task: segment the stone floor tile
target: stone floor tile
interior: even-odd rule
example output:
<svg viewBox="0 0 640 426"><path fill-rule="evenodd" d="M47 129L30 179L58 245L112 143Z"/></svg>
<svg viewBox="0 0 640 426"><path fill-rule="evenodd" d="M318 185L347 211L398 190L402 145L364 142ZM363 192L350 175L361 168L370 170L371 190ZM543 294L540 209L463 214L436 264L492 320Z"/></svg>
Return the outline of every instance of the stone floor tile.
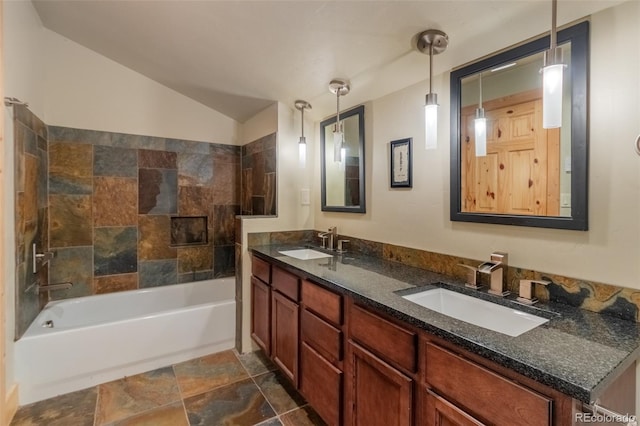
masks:
<svg viewBox="0 0 640 426"><path fill-rule="evenodd" d="M277 367L269 358L265 356L261 350L242 354L237 354L240 361L252 377L253 376L263 374L270 371L275 371Z"/></svg>
<svg viewBox="0 0 640 426"><path fill-rule="evenodd" d="M104 384L98 386L98 400L96 414L96 426L111 423L151 409L163 406L181 399L176 379L171 367L166 367Z"/></svg>
<svg viewBox="0 0 640 426"><path fill-rule="evenodd" d="M306 404L306 402L284 375L279 372L270 372L253 378L269 402L277 413L281 414Z"/></svg>
<svg viewBox="0 0 640 426"><path fill-rule="evenodd" d="M308 405L301 408L293 410L280 416L280 420L284 426L325 426L326 424L312 408Z"/></svg>
<svg viewBox="0 0 640 426"><path fill-rule="evenodd" d="M11 426L91 426L94 424L94 415L96 406L97 394L97 387L86 389L62 395L21 407L20 407L11 423Z"/></svg>
<svg viewBox="0 0 640 426"><path fill-rule="evenodd" d="M248 375L235 355L233 351L229 350L174 365L174 370L183 398L193 396L249 377Z"/></svg>
<svg viewBox="0 0 640 426"><path fill-rule="evenodd" d="M114 426L189 426L185 410L182 401L179 401L174 403L144 412L114 423Z"/></svg>
<svg viewBox="0 0 640 426"><path fill-rule="evenodd" d="M275 413L254 382L249 378L184 400L188 418L191 426L243 425L254 425L274 417Z"/></svg>

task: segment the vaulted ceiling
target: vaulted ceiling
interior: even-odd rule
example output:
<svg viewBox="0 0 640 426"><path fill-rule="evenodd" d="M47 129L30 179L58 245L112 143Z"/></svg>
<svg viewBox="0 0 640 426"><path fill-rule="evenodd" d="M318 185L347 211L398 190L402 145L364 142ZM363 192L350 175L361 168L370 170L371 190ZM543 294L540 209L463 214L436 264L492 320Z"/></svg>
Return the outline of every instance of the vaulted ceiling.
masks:
<svg viewBox="0 0 640 426"><path fill-rule="evenodd" d="M428 77L428 58L416 50L411 41L417 33L430 28L442 29L450 36L450 47L434 61L435 74L550 30L551 0L329 1L302 0L288 1L199 1L33 0L45 27L222 113L242 122L276 101L292 105L297 98L307 100L313 105L312 116L319 118L332 113L336 99L328 90L328 82L335 77L351 79L353 91L342 100L345 107L376 98L423 80ZM566 0L558 3L558 24L564 24L621 2L609 1Z"/></svg>

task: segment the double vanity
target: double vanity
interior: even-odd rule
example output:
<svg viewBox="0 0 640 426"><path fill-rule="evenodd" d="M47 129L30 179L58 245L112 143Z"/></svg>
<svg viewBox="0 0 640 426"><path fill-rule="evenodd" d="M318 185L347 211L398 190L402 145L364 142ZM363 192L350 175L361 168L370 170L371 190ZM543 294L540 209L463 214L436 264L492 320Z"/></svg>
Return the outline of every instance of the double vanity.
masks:
<svg viewBox="0 0 640 426"><path fill-rule="evenodd" d="M516 302L515 296L499 297L482 290L470 289L459 279L357 253L338 253L296 246L252 246L251 308L252 312L252 337L329 425L579 425L587 404L598 401L609 408L632 415L635 404L635 361L639 354L640 334L636 323L559 304L542 303L532 306Z"/></svg>

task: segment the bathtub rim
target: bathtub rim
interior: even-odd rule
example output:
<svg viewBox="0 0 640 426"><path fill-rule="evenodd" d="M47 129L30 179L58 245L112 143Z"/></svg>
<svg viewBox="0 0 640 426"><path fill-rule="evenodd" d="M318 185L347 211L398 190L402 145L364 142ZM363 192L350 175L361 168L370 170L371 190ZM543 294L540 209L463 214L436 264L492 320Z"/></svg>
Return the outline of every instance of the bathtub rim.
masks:
<svg viewBox="0 0 640 426"><path fill-rule="evenodd" d="M117 324L131 320L135 318L152 318L162 314L179 311L187 311L203 305L215 305L235 301L235 288L231 293L230 297L213 301L209 301L176 308L161 310L148 314L109 321L104 321L90 324L71 327L56 327L54 322L54 328L48 328L41 326L42 322L48 320L43 317L47 311L57 306L74 305L90 300L95 301L97 297L106 302L110 300L126 297L126 294L168 293L177 291L182 288L198 285L204 286L207 282L229 282L228 285L235 285L235 277L223 277L217 278L170 285L122 291L96 295L83 296L66 299L55 300L48 302L29 325L21 337L13 342L15 344L24 339L31 339L63 332L71 332L78 329L88 329L101 326L107 324Z"/></svg>

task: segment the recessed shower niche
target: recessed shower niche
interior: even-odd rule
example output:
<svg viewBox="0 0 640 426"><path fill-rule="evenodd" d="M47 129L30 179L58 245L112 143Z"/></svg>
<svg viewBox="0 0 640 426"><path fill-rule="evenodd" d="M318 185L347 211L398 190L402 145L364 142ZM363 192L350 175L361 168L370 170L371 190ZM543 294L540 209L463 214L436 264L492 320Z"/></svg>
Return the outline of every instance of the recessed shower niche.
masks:
<svg viewBox="0 0 640 426"><path fill-rule="evenodd" d="M207 216L198 216L194 217L171 217L170 223L171 229L171 246L177 246L205 245L208 243L207 220Z"/></svg>

